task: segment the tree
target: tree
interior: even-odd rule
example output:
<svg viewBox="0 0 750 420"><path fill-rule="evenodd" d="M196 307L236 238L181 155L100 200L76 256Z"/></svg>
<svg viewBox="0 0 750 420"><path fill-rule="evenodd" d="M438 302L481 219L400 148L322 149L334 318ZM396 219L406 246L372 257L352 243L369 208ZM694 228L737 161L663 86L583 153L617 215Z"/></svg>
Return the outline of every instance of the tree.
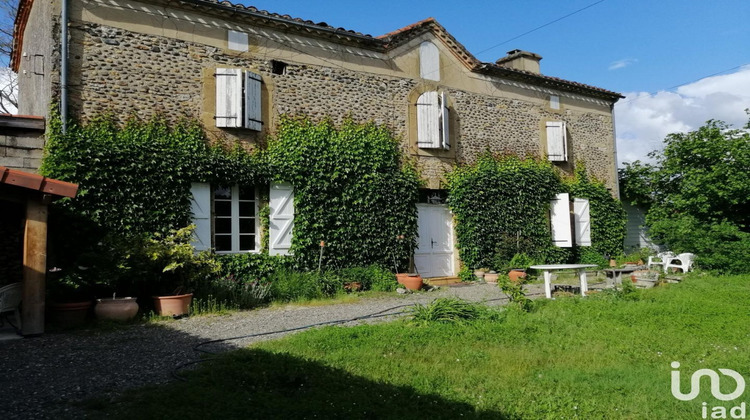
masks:
<svg viewBox="0 0 750 420"><path fill-rule="evenodd" d="M645 205L649 208L646 219L652 237L677 252L692 252L698 254L701 265L722 271L750 271L750 162L750 121L744 130L733 129L724 122L709 120L705 125L692 132L670 134L664 139L664 150L652 152L649 156L657 160L655 165L644 164L638 161L626 165L620 172L621 183L625 197L634 204Z"/></svg>
<svg viewBox="0 0 750 420"><path fill-rule="evenodd" d="M17 95L17 78L14 72L8 67L13 44L13 35L14 23L17 12L18 4L18 0L0 0L0 113L16 113L18 104Z"/></svg>

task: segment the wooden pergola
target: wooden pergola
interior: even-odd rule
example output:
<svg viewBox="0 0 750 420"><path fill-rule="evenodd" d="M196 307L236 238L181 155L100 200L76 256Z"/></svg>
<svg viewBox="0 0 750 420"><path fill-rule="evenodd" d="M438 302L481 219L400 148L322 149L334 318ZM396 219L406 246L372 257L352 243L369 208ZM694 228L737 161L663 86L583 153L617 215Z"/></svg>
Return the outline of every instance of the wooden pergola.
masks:
<svg viewBox="0 0 750 420"><path fill-rule="evenodd" d="M0 166L0 200L20 203L25 205L25 217L23 239L23 264L22 333L25 337L44 333L46 265L47 249L47 229L48 205L55 200L65 197L74 198L79 185L48 178L35 174Z"/></svg>

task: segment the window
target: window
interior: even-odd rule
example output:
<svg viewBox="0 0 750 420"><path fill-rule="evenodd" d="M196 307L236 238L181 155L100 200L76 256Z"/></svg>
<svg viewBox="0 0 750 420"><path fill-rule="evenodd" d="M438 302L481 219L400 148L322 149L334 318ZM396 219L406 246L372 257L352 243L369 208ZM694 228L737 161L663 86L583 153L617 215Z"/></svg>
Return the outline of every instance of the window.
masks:
<svg viewBox="0 0 750 420"><path fill-rule="evenodd" d="M420 148L435 148L450 149L449 127L450 115L446 102L446 98L445 93L438 94L438 92L432 91L428 91L419 96L416 104L417 108L417 146Z"/></svg>
<svg viewBox="0 0 750 420"><path fill-rule="evenodd" d="M272 73L278 75L283 75L286 73L287 63L280 61L275 60L271 60Z"/></svg>
<svg viewBox="0 0 750 420"><path fill-rule="evenodd" d="M230 30L228 30L228 49L237 51L246 52L248 51L248 34L246 33Z"/></svg>
<svg viewBox="0 0 750 420"><path fill-rule="evenodd" d="M566 124L563 122L547 122L546 126L547 152L549 161L557 161L564 162L568 160L568 150L566 128Z"/></svg>
<svg viewBox="0 0 750 420"><path fill-rule="evenodd" d="M235 185L231 187L213 187L213 237L214 249L218 252L247 252L259 249L259 240L257 219L257 202L255 188Z"/></svg>
<svg viewBox="0 0 750 420"><path fill-rule="evenodd" d="M244 71L240 69L217 68L215 73L216 83L215 121L217 127L230 128L246 128L256 131L261 131L262 126L261 115L261 76L250 71Z"/></svg>
<svg viewBox="0 0 750 420"><path fill-rule="evenodd" d="M437 47L431 42L426 41L420 44L420 77L430 80L436 81L440 81L440 71L439 52Z"/></svg>
<svg viewBox="0 0 750 420"><path fill-rule="evenodd" d="M591 227L590 220L589 199L574 198L571 207L570 197L568 193L560 193L550 202L550 218L552 238L553 243L559 247L572 247L575 239L576 246L591 246Z"/></svg>
<svg viewBox="0 0 750 420"><path fill-rule="evenodd" d="M559 110L560 108L559 96L555 95L550 95L549 104L550 108L554 110Z"/></svg>

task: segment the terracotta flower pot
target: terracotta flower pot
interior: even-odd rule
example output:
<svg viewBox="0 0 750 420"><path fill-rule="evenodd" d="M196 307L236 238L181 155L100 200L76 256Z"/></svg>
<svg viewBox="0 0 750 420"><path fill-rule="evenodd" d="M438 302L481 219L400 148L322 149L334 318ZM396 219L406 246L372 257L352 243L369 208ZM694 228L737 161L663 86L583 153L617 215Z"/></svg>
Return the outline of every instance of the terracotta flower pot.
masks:
<svg viewBox="0 0 750 420"><path fill-rule="evenodd" d="M423 281L420 275L418 274L401 273L396 275L398 283L402 284L406 288L410 290L420 290L423 285Z"/></svg>
<svg viewBox="0 0 750 420"><path fill-rule="evenodd" d="M65 303L50 303L47 305L49 321L54 324L62 328L73 328L84 324L86 320L89 311L92 305L92 301L81 301L83 302Z"/></svg>
<svg viewBox="0 0 750 420"><path fill-rule="evenodd" d="M155 308L158 315L163 316L176 316L187 315L189 312L189 308L193 294L189 292L189 294L170 296L153 296Z"/></svg>
<svg viewBox="0 0 750 420"><path fill-rule="evenodd" d="M489 273L485 273L484 278L485 282L491 284L496 284L498 280L498 273L492 272L487 272Z"/></svg>
<svg viewBox="0 0 750 420"><path fill-rule="evenodd" d="M513 269L509 271L508 275L511 282L516 283L520 283L521 279L525 279L527 275L524 270L518 269Z"/></svg>
<svg viewBox="0 0 750 420"><path fill-rule="evenodd" d="M123 298L107 298L97 299L97 303L94 309L97 318L102 319L120 321L126 321L135 317L139 309L136 298L130 297L125 297Z"/></svg>

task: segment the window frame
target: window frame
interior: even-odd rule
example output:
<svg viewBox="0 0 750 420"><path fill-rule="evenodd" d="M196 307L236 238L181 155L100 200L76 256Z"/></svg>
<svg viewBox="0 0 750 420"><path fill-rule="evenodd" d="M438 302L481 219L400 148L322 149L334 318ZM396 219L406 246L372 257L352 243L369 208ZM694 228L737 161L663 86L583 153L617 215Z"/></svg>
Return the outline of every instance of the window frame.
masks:
<svg viewBox="0 0 750 420"><path fill-rule="evenodd" d="M248 186L253 188L253 200L239 199L240 185L235 183L229 187L231 195L229 199L231 212L229 217L231 225L230 234L221 233L217 234L216 231L217 218L228 218L225 216L217 216L216 211L216 190L220 186L211 184L211 218L212 234L211 238L214 252L221 255L230 254L257 253L261 252L260 236L259 197L259 192L256 185ZM244 235L250 235L240 233L240 220L252 218L239 215L240 202L253 202L254 236L254 248L250 250L240 250L240 237ZM230 236L231 240L231 250L218 250L216 244L216 236Z"/></svg>

